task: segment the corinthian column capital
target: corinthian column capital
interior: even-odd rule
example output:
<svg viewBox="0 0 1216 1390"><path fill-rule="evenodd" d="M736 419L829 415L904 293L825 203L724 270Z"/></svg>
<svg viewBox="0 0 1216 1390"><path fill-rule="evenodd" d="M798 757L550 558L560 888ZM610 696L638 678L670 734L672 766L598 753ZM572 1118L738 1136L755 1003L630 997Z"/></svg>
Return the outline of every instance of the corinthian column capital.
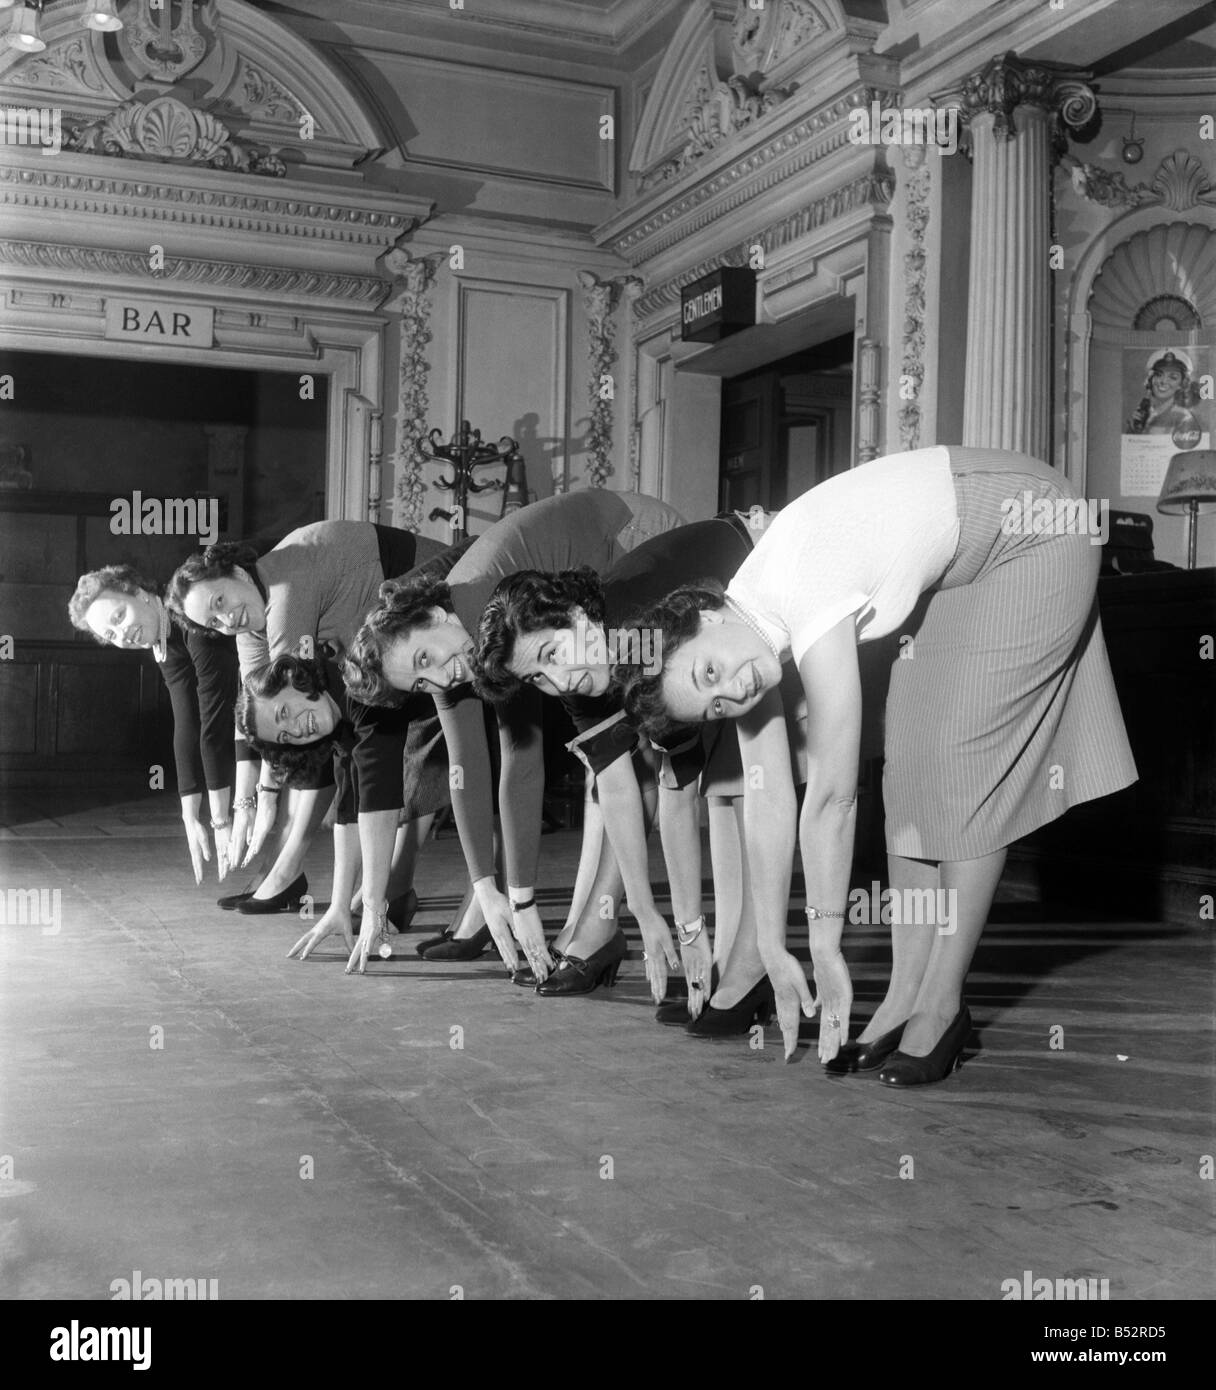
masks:
<svg viewBox="0 0 1216 1390"><path fill-rule="evenodd" d="M1025 62L1011 51L992 58L980 69L970 74L956 87L933 97L935 105L957 108L961 124L968 132L975 118L984 115L993 115L993 134L1012 140L1016 132L1012 114L1020 105L1036 108L1050 115L1057 154L1064 149L1068 133L1082 130L1092 121L1097 111L1097 98L1088 83L1093 73L1046 62Z"/></svg>

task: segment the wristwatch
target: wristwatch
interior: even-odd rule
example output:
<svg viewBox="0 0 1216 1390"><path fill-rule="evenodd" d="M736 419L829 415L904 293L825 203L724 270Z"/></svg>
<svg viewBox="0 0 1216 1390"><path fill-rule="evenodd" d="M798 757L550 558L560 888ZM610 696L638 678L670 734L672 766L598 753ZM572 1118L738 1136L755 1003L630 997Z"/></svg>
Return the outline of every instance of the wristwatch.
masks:
<svg viewBox="0 0 1216 1390"><path fill-rule="evenodd" d="M698 939L705 927L704 914L687 923L675 922L675 926L680 946L690 946Z"/></svg>

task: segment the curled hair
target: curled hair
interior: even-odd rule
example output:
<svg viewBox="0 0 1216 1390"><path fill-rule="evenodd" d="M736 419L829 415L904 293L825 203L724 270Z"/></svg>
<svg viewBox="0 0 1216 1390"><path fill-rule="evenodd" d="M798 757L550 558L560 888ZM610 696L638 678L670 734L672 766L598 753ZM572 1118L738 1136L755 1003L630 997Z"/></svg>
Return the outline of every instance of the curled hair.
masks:
<svg viewBox="0 0 1216 1390"><path fill-rule="evenodd" d="M290 786L314 787L330 761L337 738L337 729L309 743L284 744L260 738L256 732L256 701L273 697L289 687L315 700L328 690L328 681L323 663L283 654L242 682L235 703L235 721L237 730L251 748L272 771L276 779Z"/></svg>
<svg viewBox="0 0 1216 1390"><path fill-rule="evenodd" d="M155 586L132 566L124 564L104 567L81 575L75 590L68 603L68 615L73 627L88 632L102 645L108 645L104 638L94 633L87 623L87 613L92 604L106 591L134 595L140 591L155 594Z"/></svg>
<svg viewBox="0 0 1216 1390"><path fill-rule="evenodd" d="M383 674L384 653L394 642L432 624L432 609L437 607L453 612L449 585L444 581L423 573L413 578L387 580L380 587L380 603L368 616L351 643L342 665L344 683L349 696L368 706L397 708L404 704L410 692L397 690L388 683Z"/></svg>
<svg viewBox="0 0 1216 1390"><path fill-rule="evenodd" d="M705 580L700 583L682 586L657 603L646 608L632 620L636 626L653 630L661 637L662 669L655 673L635 663L619 663L613 667L613 684L619 690L628 718L650 737L661 737L680 722L669 717L663 695L663 680L673 657L680 647L699 633L702 611L721 609L726 601L723 588L717 581Z"/></svg>
<svg viewBox="0 0 1216 1390"><path fill-rule="evenodd" d="M592 623L605 622L603 589L596 571L585 566L552 574L533 570L519 571L498 583L481 617L473 661L474 687L480 697L498 703L505 702L524 684L509 668L518 636L551 628L563 629L572 626L571 612L580 607Z"/></svg>
<svg viewBox="0 0 1216 1390"><path fill-rule="evenodd" d="M183 631L200 633L212 637L224 635L191 620L184 611L185 599L195 584L219 578L230 578L237 567L244 568L252 577L260 591L262 587L256 575L257 550L251 545L239 542L219 542L191 555L173 574L166 589L165 602L171 617Z"/></svg>

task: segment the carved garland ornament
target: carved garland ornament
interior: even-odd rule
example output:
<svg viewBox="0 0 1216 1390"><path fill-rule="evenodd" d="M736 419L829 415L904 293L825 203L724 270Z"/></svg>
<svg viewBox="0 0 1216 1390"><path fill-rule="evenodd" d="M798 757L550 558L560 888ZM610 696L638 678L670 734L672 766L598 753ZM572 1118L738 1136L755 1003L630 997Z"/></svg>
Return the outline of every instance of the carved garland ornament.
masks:
<svg viewBox="0 0 1216 1390"><path fill-rule="evenodd" d="M924 149L905 147L905 163L911 171L906 186L906 204L905 219L910 249L904 254L905 301L900 383L899 431L902 450L907 451L917 448L921 421L920 399L924 376L926 290L926 265L925 236L930 218L929 205L930 175Z"/></svg>
<svg viewBox="0 0 1216 1390"><path fill-rule="evenodd" d="M1079 161L1067 154L1060 163L1069 173L1074 191L1079 195L1106 208L1132 208L1147 205L1161 205L1173 211L1184 211L1195 206L1216 206L1216 188L1201 162L1187 151L1179 149L1161 161L1151 184L1128 185L1123 172Z"/></svg>
<svg viewBox="0 0 1216 1390"><path fill-rule="evenodd" d="M602 280L591 272L581 271L578 275L589 326L589 396L591 407L590 424L586 438L590 457L587 467L588 480L591 487L604 487L612 472L611 459L613 414L615 392L611 390L612 371L618 356L615 344L615 313L623 291L633 295L640 289L642 281L635 276L620 276Z"/></svg>
<svg viewBox="0 0 1216 1390"><path fill-rule="evenodd" d="M145 103L135 99L122 104L104 117L73 129L63 146L69 150L140 160L205 165L218 169L227 169L272 177L284 177L287 168L276 155L259 152L234 137L223 123L208 113L192 109L175 98L164 95Z"/></svg>
<svg viewBox="0 0 1216 1390"><path fill-rule="evenodd" d="M416 532L422 527L426 485L423 469L425 459L417 444L428 435L429 400L427 383L430 367L426 351L431 340L429 292L445 255L442 251L415 259L403 248L394 248L385 256L384 267L403 287L397 307L400 313L400 360L396 420L396 445L393 458L394 480L393 525Z"/></svg>

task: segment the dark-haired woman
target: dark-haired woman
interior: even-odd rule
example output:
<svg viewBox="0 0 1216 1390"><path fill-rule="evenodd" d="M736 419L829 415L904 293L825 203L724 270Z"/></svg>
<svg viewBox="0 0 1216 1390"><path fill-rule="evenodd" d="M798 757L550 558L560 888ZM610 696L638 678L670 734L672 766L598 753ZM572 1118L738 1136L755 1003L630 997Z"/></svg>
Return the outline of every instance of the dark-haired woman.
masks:
<svg viewBox="0 0 1216 1390"><path fill-rule="evenodd" d="M234 767L233 713L237 682L237 659L232 641L210 641L199 634L186 634L171 622L157 587L129 565L115 565L82 574L68 605L69 619L78 630L90 632L98 642L125 650L150 650L169 693L174 725L173 748L182 818L196 883L202 884L203 864L211 860L210 837L201 815L203 791L208 794L210 827L215 837L217 874L222 881L229 868L230 801Z"/></svg>
<svg viewBox="0 0 1216 1390"><path fill-rule="evenodd" d="M265 765L286 785L314 785L321 770L336 757L339 785L334 833L335 857L331 903L323 917L292 946L287 955L305 960L323 939L338 930L353 951L352 906L360 864L359 818L387 812L389 827L397 828L398 843L382 896L365 887L364 897L378 920L378 939L399 919L389 906L403 882L408 892L413 863L435 812L449 803L446 755L436 721L419 708L369 711L349 700L333 664L287 654L243 681L236 707L236 726Z"/></svg>
<svg viewBox="0 0 1216 1390"><path fill-rule="evenodd" d="M601 818L609 843L591 891L593 901L619 898L622 882L630 904L641 902L651 910L643 788L649 782L645 741L627 717L611 678L613 662L658 670L663 657L631 616L678 584L709 579L724 583L732 577L767 524L768 516L757 508L747 520L737 513L676 528L632 551L600 578L588 569L551 575L526 570L502 581L487 606L478 632L476 688L489 699L502 702L526 684L562 701L579 735L569 746L589 770L585 826ZM740 917L752 910L740 859L736 811L743 788L734 729L715 730L708 739L693 725L665 739L659 789L659 820L688 992L687 1008L673 1002L660 1007L659 1021L687 1024L694 1035L716 1036L745 1032L772 1004L753 929L737 933ZM568 924L553 944L560 961L594 961L622 945L614 923L595 916ZM701 902L701 851L698 792L707 796L714 867L715 905L712 953ZM722 969L713 1003L699 1023L715 963Z"/></svg>
<svg viewBox="0 0 1216 1390"><path fill-rule="evenodd" d="M364 522L339 520L314 523L292 532L263 556L238 544L215 544L178 567L167 589L166 602L189 629L235 635L242 678L264 668L274 657L294 654L302 638L314 642L317 655L339 657L366 613L374 606L381 582L444 550L442 544L404 531ZM256 824L234 821L234 838L247 835L254 854L276 820L277 800L270 783L264 780L258 796ZM332 798L332 773L325 769L321 786L294 791L307 817L307 844L320 826ZM285 874L272 874L238 910L254 913L294 891ZM238 769L237 798L244 805L254 793L253 779Z"/></svg>
<svg viewBox="0 0 1216 1390"><path fill-rule="evenodd" d="M786 660L796 664L807 699L808 781L800 822L810 944L820 1015L819 1059L834 1064L847 1035L852 992L840 940L852 858L860 721L857 643L899 631L924 593L932 591L922 618L892 668L887 708L884 794L891 889L940 891L954 904L948 923L903 923L892 930L893 970L887 994L844 1063L897 1086L939 1082L957 1065L972 1028L962 988L1004 865L1007 846L1075 805L1122 789L1136 778L1101 633L1095 599L1099 553L1082 527L1067 482L1045 463L1004 451L950 446L897 454L860 466L813 489L782 510L716 604L699 596L674 594L642 618L663 631L663 669L657 674L624 670L626 709L650 728L674 721L737 719L744 763L761 768L762 785L745 789L746 851L757 901L760 952L774 986L788 1056L796 1046L799 1014L815 1012L805 975L784 944L795 830L795 800L776 689Z"/></svg>
<svg viewBox="0 0 1216 1390"><path fill-rule="evenodd" d="M541 709L536 691L525 689L496 710L501 758L499 797L509 897L505 899L495 884L491 843L491 765L480 700L471 687L473 638L489 598L503 578L521 569L566 569L585 564L600 574L642 542L683 522L678 513L660 501L639 495L595 489L546 499L509 515L476 540L443 582L420 580L397 586L357 636L344 669L348 691L365 704L397 703L405 694L430 694L439 710L453 773L452 801L461 840L486 926L466 939L470 957L480 953L492 938L507 962L515 956L514 939L522 945L537 981L543 984L553 967L534 900L544 784ZM639 904L635 911L648 946L650 979L662 998L666 962L676 963L665 921ZM619 958L593 976L571 969L550 991L581 994L615 978ZM365 961L371 938L360 938L360 962Z"/></svg>

